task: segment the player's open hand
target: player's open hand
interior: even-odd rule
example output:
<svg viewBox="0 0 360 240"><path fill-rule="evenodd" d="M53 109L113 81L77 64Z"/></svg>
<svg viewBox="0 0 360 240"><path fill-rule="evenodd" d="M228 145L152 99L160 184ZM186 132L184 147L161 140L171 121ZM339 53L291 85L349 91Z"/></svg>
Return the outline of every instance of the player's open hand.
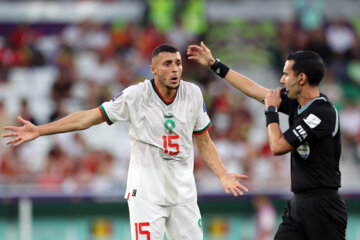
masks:
<svg viewBox="0 0 360 240"><path fill-rule="evenodd" d="M189 45L187 51L188 59L190 60L194 60L205 66L209 66L208 67L214 64L215 63L215 59L212 55L210 49L207 48L203 42L201 42L200 46L196 45Z"/></svg>
<svg viewBox="0 0 360 240"><path fill-rule="evenodd" d="M248 193L248 189L239 182L240 179L247 179L247 176L234 173L225 173L220 179L222 185L225 190L228 194L232 193L234 196L243 195L243 191Z"/></svg>
<svg viewBox="0 0 360 240"><path fill-rule="evenodd" d="M12 132L4 134L3 138L9 137L13 137L12 139L5 143L8 145L12 143L14 147L18 146L23 143L29 141L36 139L39 135L38 131L36 126L30 122L25 120L19 116L18 117L18 121L24 125L20 127L10 126L6 126L5 125L4 130L11 130Z"/></svg>

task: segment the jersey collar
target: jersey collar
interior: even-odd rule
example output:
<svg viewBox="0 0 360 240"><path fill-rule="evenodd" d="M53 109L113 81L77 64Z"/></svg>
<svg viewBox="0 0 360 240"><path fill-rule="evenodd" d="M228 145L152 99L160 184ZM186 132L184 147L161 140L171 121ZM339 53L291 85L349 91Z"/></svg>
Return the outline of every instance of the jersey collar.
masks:
<svg viewBox="0 0 360 240"><path fill-rule="evenodd" d="M176 98L177 94L178 91L176 89L176 92L173 98L169 101L166 100L161 94L157 87L156 87L154 79L151 79L150 81L155 92L162 101L163 102L167 105L169 105L174 102L175 98Z"/></svg>
<svg viewBox="0 0 360 240"><path fill-rule="evenodd" d="M310 102L305 105L304 107L300 108L300 104L299 103L298 111L298 115L299 115L305 111L312 103L318 100L322 100L327 101L326 98L321 96L322 97L319 97L315 99L314 99Z"/></svg>

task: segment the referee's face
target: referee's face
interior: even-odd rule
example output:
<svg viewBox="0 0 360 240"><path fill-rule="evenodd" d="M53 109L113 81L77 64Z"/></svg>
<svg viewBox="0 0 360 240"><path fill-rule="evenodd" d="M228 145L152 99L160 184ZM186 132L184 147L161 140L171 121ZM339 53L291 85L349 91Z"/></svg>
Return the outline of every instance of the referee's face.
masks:
<svg viewBox="0 0 360 240"><path fill-rule="evenodd" d="M294 62L293 60L287 60L285 63L283 70L283 74L280 80L280 83L282 83L286 89L287 93L287 96L292 99L296 99L300 96L301 90L300 81L302 80L300 75L296 75L294 71L292 69Z"/></svg>
<svg viewBox="0 0 360 240"><path fill-rule="evenodd" d="M161 52L152 60L151 70L154 76L156 83L161 86L157 87L163 87L169 90L174 90L179 87L181 75L183 70L181 57L179 52L174 53L166 52Z"/></svg>

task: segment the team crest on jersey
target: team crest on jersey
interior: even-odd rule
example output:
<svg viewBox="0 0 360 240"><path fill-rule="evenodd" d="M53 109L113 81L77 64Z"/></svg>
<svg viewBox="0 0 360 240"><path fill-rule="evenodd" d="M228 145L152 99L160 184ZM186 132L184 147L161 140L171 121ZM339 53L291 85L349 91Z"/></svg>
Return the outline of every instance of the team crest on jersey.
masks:
<svg viewBox="0 0 360 240"><path fill-rule="evenodd" d="M168 133L172 133L174 128L175 128L175 122L173 120L169 119L167 120L166 120L164 124L166 129L170 132Z"/></svg>
<svg viewBox="0 0 360 240"><path fill-rule="evenodd" d="M310 114L305 120L304 118L304 122L312 129L319 125L321 123L321 119L320 119L316 116L314 114Z"/></svg>
<svg viewBox="0 0 360 240"><path fill-rule="evenodd" d="M300 158L307 159L310 153L310 148L308 142L305 142L305 143L298 147L297 150L298 154L302 157Z"/></svg>

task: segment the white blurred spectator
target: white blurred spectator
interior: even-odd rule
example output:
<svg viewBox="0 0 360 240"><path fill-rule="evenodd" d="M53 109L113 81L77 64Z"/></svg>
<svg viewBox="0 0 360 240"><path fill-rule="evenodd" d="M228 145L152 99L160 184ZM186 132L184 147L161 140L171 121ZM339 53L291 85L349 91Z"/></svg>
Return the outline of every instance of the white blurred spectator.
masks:
<svg viewBox="0 0 360 240"><path fill-rule="evenodd" d="M183 54L186 52L186 51L188 44L192 42L195 38L195 35L186 31L183 27L181 19L177 20L175 27L171 28L169 32L167 34L167 38L170 44L177 47L182 55Z"/></svg>
<svg viewBox="0 0 360 240"><path fill-rule="evenodd" d="M353 30L342 20L338 20L330 24L326 29L326 36L328 44L330 48L334 53L343 54L350 50L353 45L355 41L355 34Z"/></svg>
<svg viewBox="0 0 360 240"><path fill-rule="evenodd" d="M84 156L88 148L85 141L80 133L76 132L68 132L70 133L59 134L55 136L56 140L56 143L60 145L61 150L65 152L70 157L75 159L79 159L83 156Z"/></svg>

